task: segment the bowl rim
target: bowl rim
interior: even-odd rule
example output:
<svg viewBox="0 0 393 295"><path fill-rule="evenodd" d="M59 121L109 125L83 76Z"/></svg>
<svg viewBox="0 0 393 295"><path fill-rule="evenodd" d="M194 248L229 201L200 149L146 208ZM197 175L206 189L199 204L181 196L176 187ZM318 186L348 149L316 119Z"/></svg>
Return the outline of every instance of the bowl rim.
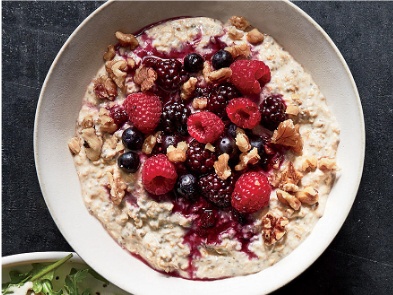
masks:
<svg viewBox="0 0 393 295"><path fill-rule="evenodd" d="M361 180L364 166L366 139L365 124L363 110L358 90L354 79L347 63L338 48L330 37L316 21L298 6L288 0L282 0L280 1L288 5L298 13L311 24L313 25L329 44L335 53L345 70L355 96L360 123L361 146L359 148L360 153L359 166L356 182L355 182L350 196L351 204L346 210L341 219L340 224L337 228L335 234L331 235L327 242L323 245L319 246L317 251L300 267L298 267L296 272L286 276L286 279L282 282L269 289L268 293L272 292L284 286L300 275L316 261L328 247L341 229L351 210L357 194ZM72 41L75 35L80 31L82 27L90 21L93 17L104 9L116 2L116 0L110 0L103 4L95 10L82 22L78 26L68 38L56 56L48 72L41 89L35 115L34 130L34 157L37 175L43 197L51 215L63 237L67 240L67 235L53 214L53 210L47 200L45 188L40 170L38 151L38 127L40 116L40 111L42 104L44 94L55 67L66 49Z"/></svg>
<svg viewBox="0 0 393 295"><path fill-rule="evenodd" d="M24 253L9 255L2 257L2 268L11 267L18 265L22 265L34 263L39 262L50 262L55 261L61 259L70 254L73 254L72 258L66 262L69 263L81 263L86 264L77 253L71 251L67 252L63 251L49 251L47 252L34 252Z"/></svg>

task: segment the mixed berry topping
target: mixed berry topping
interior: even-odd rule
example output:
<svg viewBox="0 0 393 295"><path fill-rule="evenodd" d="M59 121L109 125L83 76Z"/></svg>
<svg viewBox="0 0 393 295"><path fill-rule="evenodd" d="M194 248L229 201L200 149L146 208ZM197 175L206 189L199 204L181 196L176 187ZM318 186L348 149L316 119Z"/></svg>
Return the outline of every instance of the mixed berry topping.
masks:
<svg viewBox="0 0 393 295"><path fill-rule="evenodd" d="M174 187L177 179L177 175L176 170L173 164L168 160L167 156L162 154L158 154L147 159L144 164L142 170L142 182L145 189L150 193L154 195L161 195L170 192Z"/></svg>
<svg viewBox="0 0 393 295"><path fill-rule="evenodd" d="M207 99L207 109L212 112L221 117L225 117L226 113L225 109L229 101L237 97L241 96L239 92L233 84L229 83L223 83L225 84L220 84L212 89Z"/></svg>
<svg viewBox="0 0 393 295"><path fill-rule="evenodd" d="M269 182L265 175L259 172L250 172L244 174L240 177L236 183L233 191L232 200L232 205L238 212L243 213L251 213L259 210L264 207L268 205L270 197L271 189Z"/></svg>
<svg viewBox="0 0 393 295"><path fill-rule="evenodd" d="M268 97L264 100L260 106L260 110L262 117L261 122L263 126L270 130L275 130L280 123L286 120L286 106L283 100L281 95L273 95Z"/></svg>
<svg viewBox="0 0 393 295"><path fill-rule="evenodd" d="M140 164L140 160L138 154L134 152L129 152L122 154L118 159L118 166L125 171L131 173L135 173L138 169Z"/></svg>
<svg viewBox="0 0 393 295"><path fill-rule="evenodd" d="M214 173L204 176L199 179L199 188L203 196L210 202L221 208L229 207L231 204L231 199L235 184L234 177L232 176L225 180L220 179L215 172Z"/></svg>
<svg viewBox="0 0 393 295"><path fill-rule="evenodd" d="M229 67L233 62L233 58L231 54L227 51L222 49L218 51L217 51L212 58L212 64L215 70L216 69L217 70L222 68Z"/></svg>
<svg viewBox="0 0 393 295"><path fill-rule="evenodd" d="M230 101L226 109L229 118L231 122L242 128L251 129L255 128L260 122L261 118L261 114L257 106L254 102L249 99L245 98L237 98Z"/></svg>
<svg viewBox="0 0 393 295"><path fill-rule="evenodd" d="M201 143L213 143L220 137L223 132L225 127L223 122L218 116L213 113L206 111L198 112L193 114L189 117L187 122L188 130L189 134L194 138Z"/></svg>
<svg viewBox="0 0 393 295"><path fill-rule="evenodd" d="M214 163L217 159L216 154L211 151L205 148L205 145L200 143L194 139L189 145L187 152L187 157L186 164L191 171L198 174L204 174L214 171L214 166L213 168Z"/></svg>
<svg viewBox="0 0 393 295"><path fill-rule="evenodd" d="M263 86L270 81L271 77L270 71L269 67L265 65L262 61L252 60L251 61L245 60L240 60L233 62L230 67L232 71L231 81L243 94L247 94L251 95L260 93Z"/></svg>
<svg viewBox="0 0 393 295"><path fill-rule="evenodd" d="M187 135L187 120L191 113L191 111L184 103L180 102L176 102L172 103L170 100L164 107L162 113L162 121L163 127L165 132L171 133L178 132L180 135L185 136Z"/></svg>
<svg viewBox="0 0 393 295"><path fill-rule="evenodd" d="M160 122L162 110L162 104L160 99L158 96L143 94L145 93L134 93L129 95L126 99L123 104L128 115L130 120L139 131L146 134L153 132Z"/></svg>
<svg viewBox="0 0 393 295"><path fill-rule="evenodd" d="M186 71L191 73L195 73L203 69L204 60L202 56L196 53L189 53L184 59L184 67Z"/></svg>

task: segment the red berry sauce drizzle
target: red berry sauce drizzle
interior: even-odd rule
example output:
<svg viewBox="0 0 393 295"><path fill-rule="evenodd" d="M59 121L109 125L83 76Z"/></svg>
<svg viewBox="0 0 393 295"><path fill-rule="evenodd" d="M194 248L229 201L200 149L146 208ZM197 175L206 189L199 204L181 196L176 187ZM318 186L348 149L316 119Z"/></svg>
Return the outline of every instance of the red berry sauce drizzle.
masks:
<svg viewBox="0 0 393 295"><path fill-rule="evenodd" d="M181 214L188 218L192 218L193 222L184 237L183 243L190 248L189 262L189 266L186 271L192 280L202 280L194 277L195 268L192 261L201 257L200 248L206 245L219 245L222 241L224 235L241 243L241 251L248 255L249 259L256 259L257 255L249 250L249 246L260 232L257 232L253 226L254 220L251 215L241 214L231 207L227 208L219 208L199 195L195 200L189 200L182 197L178 197L172 192L158 196L149 194L150 197L158 202L172 202L174 206L172 210L173 214ZM168 53L159 52L152 44L153 39L148 37L145 31L165 22L178 19L189 18L187 17L178 17L165 20L149 25L134 33L134 35L142 39L141 45L132 52L143 59L149 57L161 59L177 59L181 61L188 54L196 51L196 46L203 36L201 31L196 35L192 41L186 43L180 51L174 49ZM204 60L210 60L215 52L228 46L228 45L220 40L220 36L213 36L206 47L207 51L202 53ZM266 174L271 168L277 158L282 161L285 149L276 146L274 149L275 154L265 158L268 162L264 169L260 167L249 167L247 171L259 171ZM165 90L161 89L155 89L155 93L161 97L164 102L180 100L179 93ZM138 206L136 197L132 195L127 195L126 200L133 206ZM161 274L184 278L176 272L166 273L158 270ZM134 256L146 264L149 265L142 257L137 254L129 252ZM257 102L261 98L257 95L248 96ZM118 55L120 55L119 48L119 44L115 48ZM190 141L190 138L186 137L181 140ZM155 149L153 155L160 151ZM209 92L209 87L204 90ZM119 110L113 110L120 113L120 107ZM119 115L119 121L121 121L121 115ZM128 74L133 74L134 70ZM204 280L213 280L211 279L201 279ZM178 174L182 172L178 170Z"/></svg>

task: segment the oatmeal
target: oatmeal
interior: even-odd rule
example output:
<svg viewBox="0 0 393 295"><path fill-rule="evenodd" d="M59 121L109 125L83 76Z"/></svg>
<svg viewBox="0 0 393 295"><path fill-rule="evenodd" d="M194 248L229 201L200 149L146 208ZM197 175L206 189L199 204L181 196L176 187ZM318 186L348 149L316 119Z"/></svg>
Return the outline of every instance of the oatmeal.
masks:
<svg viewBox="0 0 393 295"><path fill-rule="evenodd" d="M119 245L158 271L190 279L216 279L249 274L258 272L278 262L304 241L322 214L338 168L335 157L339 140L339 127L327 106L325 98L309 74L270 36L253 27L244 17L234 16L225 24L217 20L202 17L171 20L149 28L136 35L116 31L117 44L110 45L103 57L103 66L88 86L76 124L76 136L68 142L81 184L84 201L89 212L97 218Z"/></svg>

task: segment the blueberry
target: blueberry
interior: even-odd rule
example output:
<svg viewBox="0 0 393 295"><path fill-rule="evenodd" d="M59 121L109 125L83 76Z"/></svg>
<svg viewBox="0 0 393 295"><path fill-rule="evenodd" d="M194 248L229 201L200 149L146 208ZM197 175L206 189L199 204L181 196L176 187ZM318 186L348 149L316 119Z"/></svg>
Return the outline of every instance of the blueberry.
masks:
<svg viewBox="0 0 393 295"><path fill-rule="evenodd" d="M164 135L162 139L161 148L161 152L165 154L167 153L167 148L171 145L173 145L175 148L179 142L179 138L177 136L173 135Z"/></svg>
<svg viewBox="0 0 393 295"><path fill-rule="evenodd" d="M125 171L130 173L134 173L138 170L140 163L139 155L133 152L127 152L129 153L125 153L118 158L118 166Z"/></svg>
<svg viewBox="0 0 393 295"><path fill-rule="evenodd" d="M143 134L139 131L134 128L131 127L123 131L122 138L123 143L128 149L133 150L140 150L142 147L144 141Z"/></svg>
<svg viewBox="0 0 393 295"><path fill-rule="evenodd" d="M189 53L184 59L184 67L187 72L191 72L192 73L197 72L203 69L204 60L203 60L202 56L196 53Z"/></svg>
<svg viewBox="0 0 393 295"><path fill-rule="evenodd" d="M221 137L223 138L219 139L216 145L216 147L218 155L225 153L226 153L231 157L235 155L236 151L236 144L234 139L230 137Z"/></svg>
<svg viewBox="0 0 393 295"><path fill-rule="evenodd" d="M214 55L212 59L212 63L213 67L217 70L222 68L229 67L233 62L233 58L231 54L227 51L222 49L217 52Z"/></svg>
<svg viewBox="0 0 393 295"><path fill-rule="evenodd" d="M260 137L255 135L251 135L250 137L249 135L249 139L251 147L254 148L256 147L258 151L258 154L261 156L265 155L265 145L266 143L264 139Z"/></svg>
<svg viewBox="0 0 393 295"><path fill-rule="evenodd" d="M195 196L197 191L198 185L196 177L191 174L184 174L186 175L181 175L178 179L175 188L176 192L180 197L184 197L190 199L191 199Z"/></svg>
<svg viewBox="0 0 393 295"><path fill-rule="evenodd" d="M232 138L236 138L236 132L237 126L235 124L231 123L228 128L227 133L228 136Z"/></svg>

